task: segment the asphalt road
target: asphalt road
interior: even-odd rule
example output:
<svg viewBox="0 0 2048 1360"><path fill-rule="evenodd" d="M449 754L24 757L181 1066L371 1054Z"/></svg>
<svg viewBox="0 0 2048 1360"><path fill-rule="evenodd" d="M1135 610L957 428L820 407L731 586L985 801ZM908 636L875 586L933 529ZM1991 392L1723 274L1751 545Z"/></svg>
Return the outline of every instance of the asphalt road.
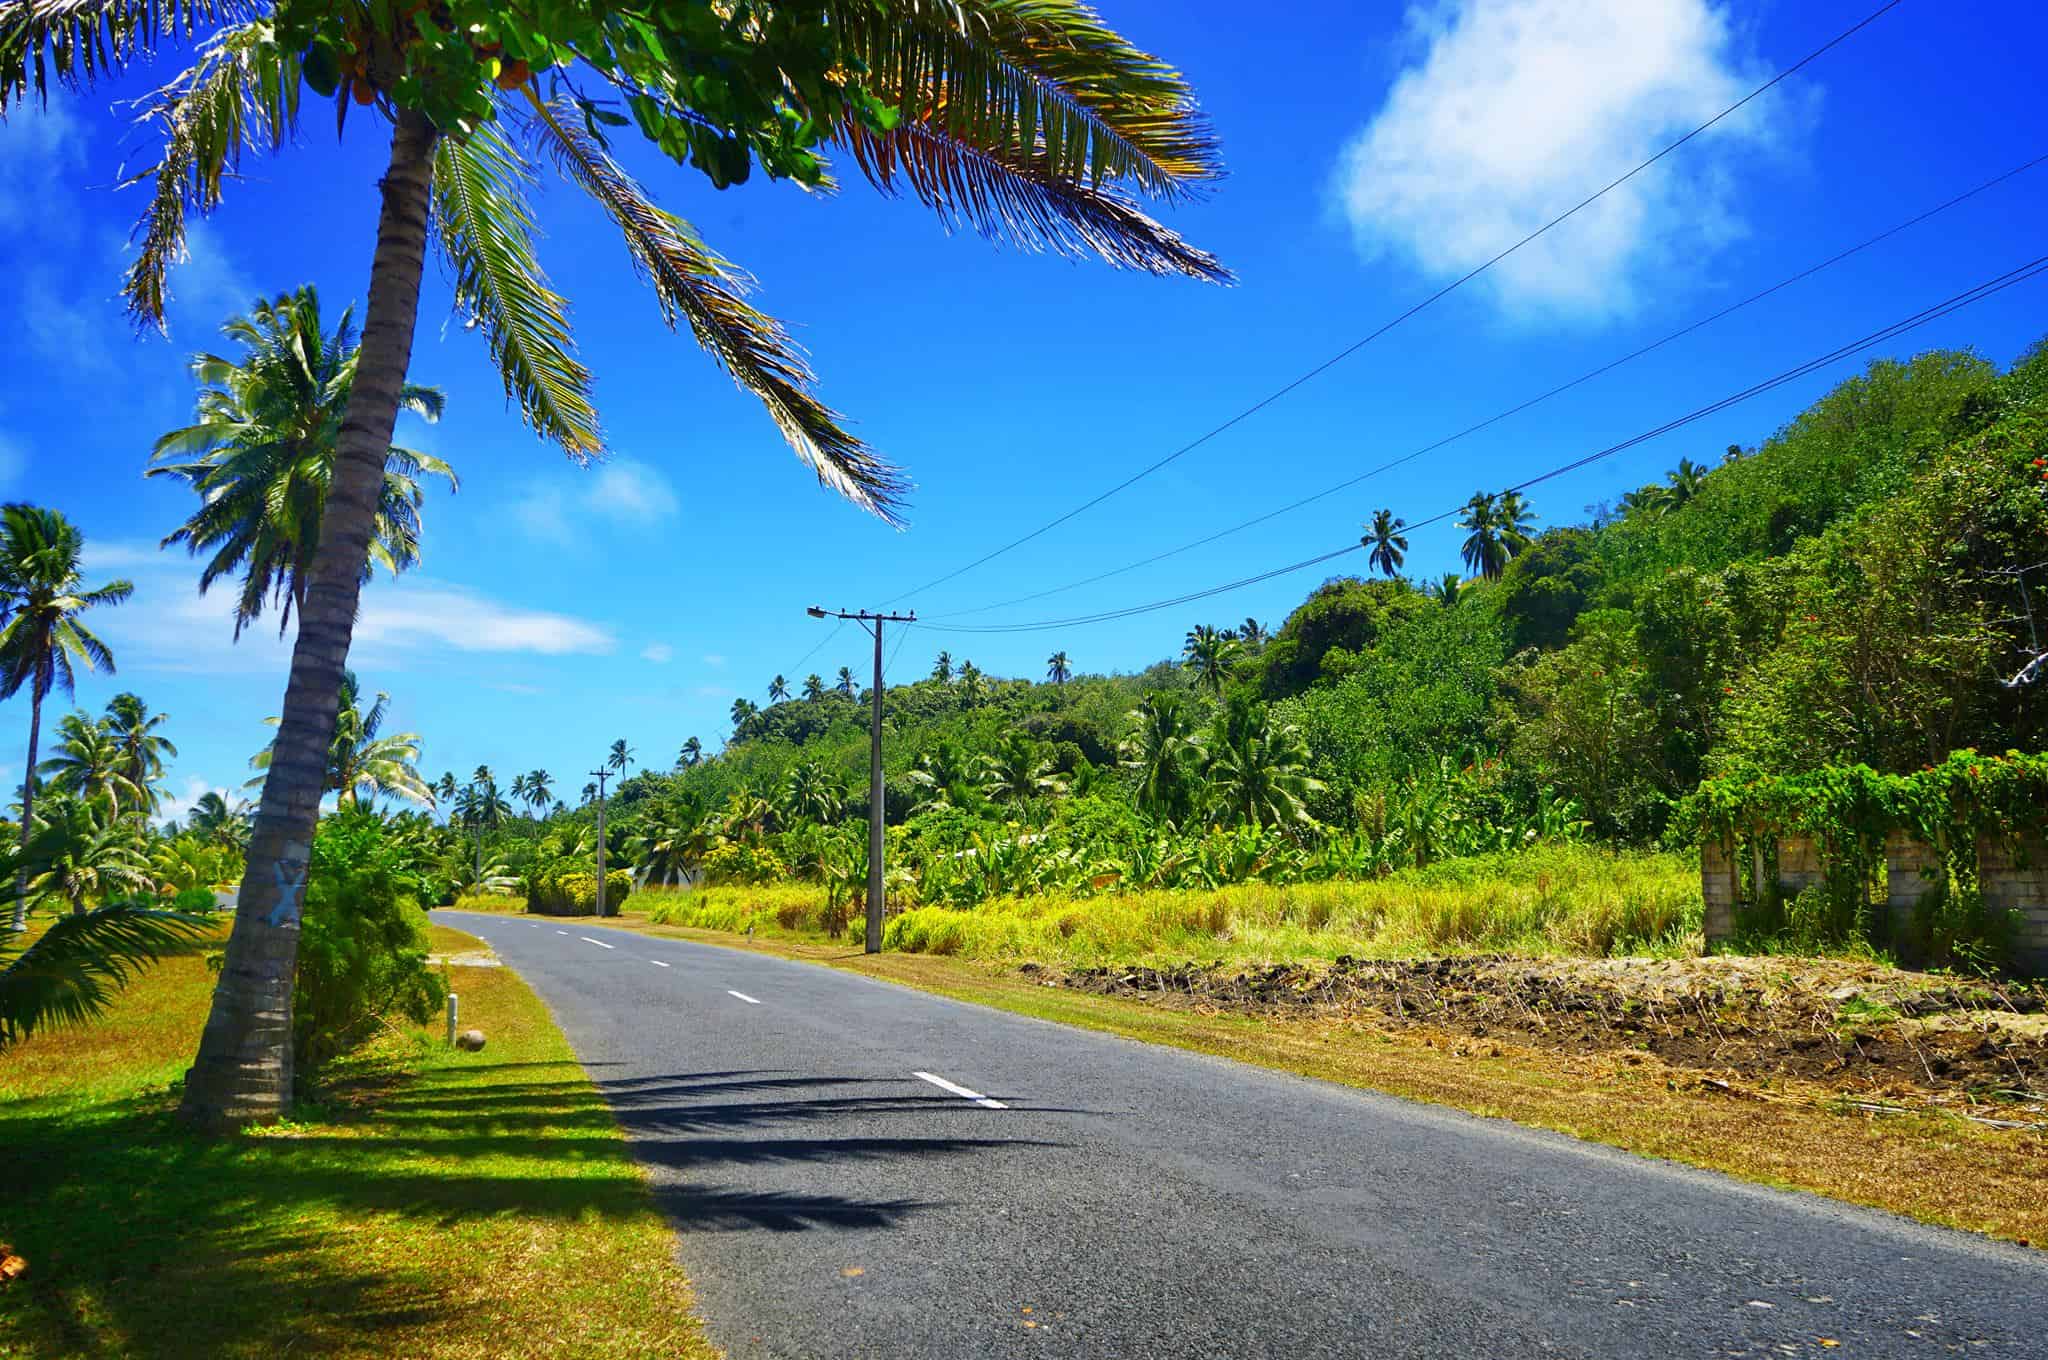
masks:
<svg viewBox="0 0 2048 1360"><path fill-rule="evenodd" d="M1965 1355L2048 1358L2048 1257L1804 1195L1779 1192L1506 1124L955 1002L826 968L578 923L437 911L485 940L545 998L651 1171L714 1338L734 1357L1216 1357Z"/></svg>

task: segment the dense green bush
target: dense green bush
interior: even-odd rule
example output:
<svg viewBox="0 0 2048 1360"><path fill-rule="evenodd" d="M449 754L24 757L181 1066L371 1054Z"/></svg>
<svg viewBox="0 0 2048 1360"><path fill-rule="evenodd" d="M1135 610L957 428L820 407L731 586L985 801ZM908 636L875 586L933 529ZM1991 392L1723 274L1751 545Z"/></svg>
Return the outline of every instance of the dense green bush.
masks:
<svg viewBox="0 0 2048 1360"><path fill-rule="evenodd" d="M217 910L217 900L213 891L207 888L191 887L179 891L171 900L170 909L181 913L196 914L212 913Z"/></svg>
<svg viewBox="0 0 2048 1360"><path fill-rule="evenodd" d="M526 910L538 914L572 916L594 915L597 907L597 880L594 872L587 870L563 872L528 879ZM605 906L608 915L619 912L633 892L633 876L626 870L612 869L607 872Z"/></svg>
<svg viewBox="0 0 2048 1360"><path fill-rule="evenodd" d="M379 1028L380 1018L393 1016L420 1022L431 1019L446 999L443 980L427 966L427 919L415 894L418 877L409 862L407 849L394 841L374 814L338 814L322 821L312 847L305 886L293 1017L295 1060L300 1077L311 1077L326 1063L367 1039Z"/></svg>

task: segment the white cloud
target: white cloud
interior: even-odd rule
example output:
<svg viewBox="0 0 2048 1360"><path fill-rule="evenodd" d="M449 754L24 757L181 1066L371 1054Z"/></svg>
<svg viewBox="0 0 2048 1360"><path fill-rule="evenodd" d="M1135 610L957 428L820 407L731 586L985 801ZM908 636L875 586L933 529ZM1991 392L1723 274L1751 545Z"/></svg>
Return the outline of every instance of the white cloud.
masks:
<svg viewBox="0 0 2048 1360"><path fill-rule="evenodd" d="M670 645L662 643L650 644L642 650L641 655L643 659L656 664L666 664L673 659L674 651Z"/></svg>
<svg viewBox="0 0 2048 1360"><path fill-rule="evenodd" d="M159 805L156 816L159 822L182 821L188 817L200 799L210 792L218 794L232 805L241 796L220 785L212 784L200 777L191 776L186 779L183 791L174 796L166 796Z"/></svg>
<svg viewBox="0 0 2048 1360"><path fill-rule="evenodd" d="M210 333L231 315L244 314L263 293L236 265L215 227L205 222L193 222L187 229L186 240L187 257L172 270L168 286L175 324L179 319Z"/></svg>
<svg viewBox="0 0 2048 1360"><path fill-rule="evenodd" d="M1758 82L1754 63L1739 56L1728 15L1707 0L1447 0L1408 14L1419 56L1394 79L1383 105L1343 154L1333 189L1367 256L1401 258L1445 281L1473 269L1730 104ZM1704 253L1741 235L1732 170L1734 157L1770 147L1772 118L1783 118L1783 100L1767 95L1494 267L1479 282L1512 314L1595 318L1629 311L1653 275L1694 265Z"/></svg>
<svg viewBox="0 0 2048 1360"><path fill-rule="evenodd" d="M62 102L45 106L24 99L0 124L0 229L33 224L46 213L52 193L60 192L65 179L83 166L86 155L85 135L75 115Z"/></svg>
<svg viewBox="0 0 2048 1360"><path fill-rule="evenodd" d="M615 649L616 641L608 629L571 616L504 605L466 587L408 580L395 589L369 589L353 634L358 644L412 647L440 645L464 652L528 652L546 655L607 654Z"/></svg>
<svg viewBox="0 0 2048 1360"><path fill-rule="evenodd" d="M571 544L590 537L590 521L647 528L673 518L681 508L679 498L665 475L654 466L631 459L616 459L584 469L571 468L548 480L534 483L510 507L514 520L532 537L563 544ZM561 477L576 479L564 486Z"/></svg>
<svg viewBox="0 0 2048 1360"><path fill-rule="evenodd" d="M137 591L129 602L95 617L94 624L113 648L122 666L201 674L283 670L289 658L290 638L278 636L276 616L267 611L233 643L234 583L224 581L205 597L196 591L196 570L180 553L159 553L153 545L101 540L86 549L93 571L131 576ZM381 574L365 591L353 636L351 664L391 670L418 656L438 652L558 655L610 654L618 644L609 628L572 616L507 604L467 587L407 576L396 583Z"/></svg>
<svg viewBox="0 0 2048 1360"><path fill-rule="evenodd" d="M521 683L509 682L492 683L491 688L505 693L524 697L537 696L547 692L539 687Z"/></svg>
<svg viewBox="0 0 2048 1360"><path fill-rule="evenodd" d="M702 658L704 663L715 668L724 668L727 664L727 657L721 654L704 654Z"/></svg>

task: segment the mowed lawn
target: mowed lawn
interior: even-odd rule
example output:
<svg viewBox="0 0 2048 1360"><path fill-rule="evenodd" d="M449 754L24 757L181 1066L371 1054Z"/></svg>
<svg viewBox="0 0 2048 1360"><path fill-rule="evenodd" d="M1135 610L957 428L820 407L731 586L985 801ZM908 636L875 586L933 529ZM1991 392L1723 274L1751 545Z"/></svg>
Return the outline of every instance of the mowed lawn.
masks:
<svg viewBox="0 0 2048 1360"><path fill-rule="evenodd" d="M709 1356L670 1237L604 1103L535 995L510 970L472 966L451 970L465 1025L487 1032L485 1052L455 1054L418 1029L387 1035L284 1126L223 1140L192 1136L174 1120L174 1085L193 1054L213 983L204 961L215 941L163 961L127 989L109 1016L89 1027L41 1034L0 1057L0 1144L5 1156L0 1238L29 1262L25 1276L0 1286L0 1356L59 1356ZM485 948L477 939L436 926L437 953Z"/></svg>

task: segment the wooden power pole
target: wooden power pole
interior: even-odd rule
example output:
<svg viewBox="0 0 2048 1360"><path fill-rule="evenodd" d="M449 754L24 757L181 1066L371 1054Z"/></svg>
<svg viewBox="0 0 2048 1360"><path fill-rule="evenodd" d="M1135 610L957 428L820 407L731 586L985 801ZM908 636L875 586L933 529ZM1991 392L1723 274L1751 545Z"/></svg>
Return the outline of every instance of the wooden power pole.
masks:
<svg viewBox="0 0 2048 1360"><path fill-rule="evenodd" d="M874 645L873 682L871 691L869 833L869 855L865 933L865 953L881 952L884 903L884 836L886 808L882 755L883 687L883 631L885 622L914 623L916 614L901 615L858 611L829 611L814 605L806 610L811 617L857 621L872 634Z"/></svg>

